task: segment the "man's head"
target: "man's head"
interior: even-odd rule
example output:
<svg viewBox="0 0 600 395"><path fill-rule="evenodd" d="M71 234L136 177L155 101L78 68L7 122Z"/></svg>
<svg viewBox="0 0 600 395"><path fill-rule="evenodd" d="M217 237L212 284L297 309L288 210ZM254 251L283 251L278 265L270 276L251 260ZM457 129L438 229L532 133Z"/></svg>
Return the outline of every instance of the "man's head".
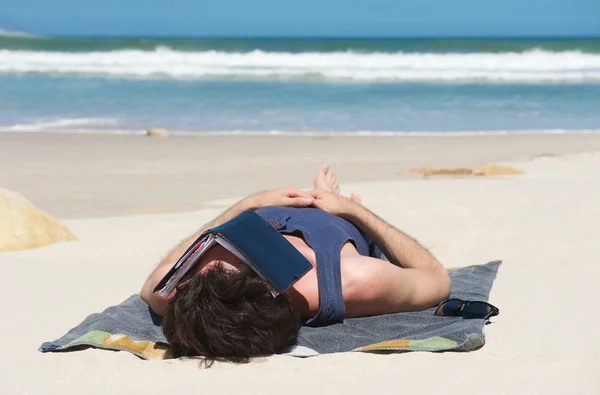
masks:
<svg viewBox="0 0 600 395"><path fill-rule="evenodd" d="M301 323L300 316L289 302L285 293L274 298L271 292L272 286L245 266L216 262L208 269L201 269L190 281L179 286L174 296L169 303L168 309L163 321L163 330L175 356L201 356L209 364L216 360L227 360L237 362L247 362L251 357L270 355L280 352L296 342Z"/></svg>

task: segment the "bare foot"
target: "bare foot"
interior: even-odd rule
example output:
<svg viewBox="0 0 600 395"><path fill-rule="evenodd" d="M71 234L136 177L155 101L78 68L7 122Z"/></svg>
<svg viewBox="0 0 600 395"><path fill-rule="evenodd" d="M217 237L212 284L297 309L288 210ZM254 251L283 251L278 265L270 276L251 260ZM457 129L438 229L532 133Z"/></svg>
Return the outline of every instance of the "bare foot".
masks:
<svg viewBox="0 0 600 395"><path fill-rule="evenodd" d="M340 189L339 184L334 174L331 170L328 165L324 164L319 169L314 181L315 188L324 190L338 194L340 193Z"/></svg>
<svg viewBox="0 0 600 395"><path fill-rule="evenodd" d="M316 177L315 176L314 184L315 188L324 190L338 194L340 193L340 189L339 184L335 175L328 165L325 164L320 167ZM359 193L352 193L350 199L358 203L361 203L361 199Z"/></svg>

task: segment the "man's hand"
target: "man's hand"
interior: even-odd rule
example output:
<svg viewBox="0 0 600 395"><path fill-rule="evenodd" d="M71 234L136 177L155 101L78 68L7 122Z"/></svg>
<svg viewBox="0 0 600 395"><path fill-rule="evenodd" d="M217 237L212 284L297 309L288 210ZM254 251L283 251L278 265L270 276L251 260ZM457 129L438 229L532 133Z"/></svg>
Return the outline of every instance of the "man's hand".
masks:
<svg viewBox="0 0 600 395"><path fill-rule="evenodd" d="M350 199L342 196L338 194L320 189L314 189L308 192L308 193L314 200L313 206L337 216L343 217L351 211L352 206L358 204Z"/></svg>
<svg viewBox="0 0 600 395"><path fill-rule="evenodd" d="M257 193L248 197L248 202L252 209L257 209L262 207L271 206L302 207L316 206L315 203L316 199L310 194L293 187L287 187L278 189L265 191Z"/></svg>

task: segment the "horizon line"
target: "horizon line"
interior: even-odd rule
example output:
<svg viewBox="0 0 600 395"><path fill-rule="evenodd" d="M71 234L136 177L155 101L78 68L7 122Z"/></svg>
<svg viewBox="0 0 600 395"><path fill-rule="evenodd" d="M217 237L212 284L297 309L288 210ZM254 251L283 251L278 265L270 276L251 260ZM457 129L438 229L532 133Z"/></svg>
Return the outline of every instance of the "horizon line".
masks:
<svg viewBox="0 0 600 395"><path fill-rule="evenodd" d="M92 39L225 39L246 39L250 40L255 39L277 39L300 40L306 39L319 40L350 40L421 39L425 40L438 39L442 39L446 40L459 39L475 40L480 39L595 39L600 39L600 35L552 35L548 34L526 35L515 34L497 35L493 34L489 35L378 35L276 35L269 34L253 35L180 35L176 34L170 35L146 35L142 34L138 35L130 34L119 35L103 34L63 34L47 35L20 31L19 34L2 34L4 29L0 29L0 37L21 38L27 39L44 38L69 38Z"/></svg>

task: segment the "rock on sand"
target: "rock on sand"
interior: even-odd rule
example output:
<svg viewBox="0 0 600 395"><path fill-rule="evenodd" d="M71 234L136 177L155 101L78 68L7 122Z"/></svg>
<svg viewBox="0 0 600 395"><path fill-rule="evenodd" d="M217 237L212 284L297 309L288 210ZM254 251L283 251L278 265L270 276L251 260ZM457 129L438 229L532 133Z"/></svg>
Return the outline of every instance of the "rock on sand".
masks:
<svg viewBox="0 0 600 395"><path fill-rule="evenodd" d="M67 227L55 219L37 209L34 205L21 195L15 192L4 189L0 189L0 252L20 250L42 247L46 245L63 241L74 240L78 240Z"/></svg>
<svg viewBox="0 0 600 395"><path fill-rule="evenodd" d="M155 128L151 128L146 131L146 136L151 137L163 137L161 138L169 137L170 134L169 133L166 129Z"/></svg>

